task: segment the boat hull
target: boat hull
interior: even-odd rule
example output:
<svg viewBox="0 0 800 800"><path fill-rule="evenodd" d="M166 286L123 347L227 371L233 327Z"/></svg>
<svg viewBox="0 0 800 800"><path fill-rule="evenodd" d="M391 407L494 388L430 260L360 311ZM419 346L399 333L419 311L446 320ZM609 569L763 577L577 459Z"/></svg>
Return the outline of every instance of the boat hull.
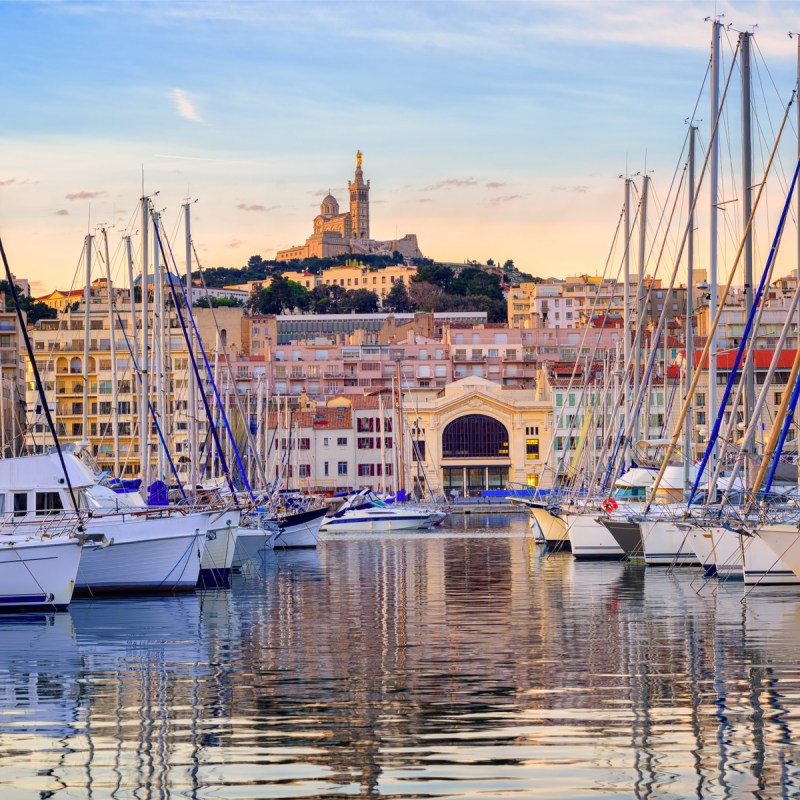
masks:
<svg viewBox="0 0 800 800"><path fill-rule="evenodd" d="M148 516L121 514L92 517L87 524L88 533L103 533L109 545L105 547L87 548L81 560L76 582L76 590L87 593L157 592L162 591L193 590L198 582L208 523L208 513L196 514L169 514L161 516Z"/></svg>
<svg viewBox="0 0 800 800"><path fill-rule="evenodd" d="M224 512L214 512L210 514L209 524L197 585L202 588L216 588L225 589L229 588L237 535L241 514L238 509Z"/></svg>
<svg viewBox="0 0 800 800"><path fill-rule="evenodd" d="M763 539L758 536L745 537L743 544L743 568L744 584L749 585L776 585L799 584L800 578L792 571L791 567L774 552Z"/></svg>
<svg viewBox="0 0 800 800"><path fill-rule="evenodd" d="M661 519L645 520L639 521L646 565L661 566L697 565L700 563L697 555L691 545L688 531L680 528L673 521Z"/></svg>
<svg viewBox="0 0 800 800"><path fill-rule="evenodd" d="M608 517L599 517L598 520L610 533L627 558L632 559L640 559L643 557L642 538L639 524L610 516Z"/></svg>
<svg viewBox="0 0 800 800"><path fill-rule="evenodd" d="M287 549L316 548L320 527L328 508L319 508L286 516L279 523L280 529L272 534L267 541L267 546L271 549Z"/></svg>
<svg viewBox="0 0 800 800"><path fill-rule="evenodd" d="M578 560L621 560L625 556L624 552L607 529L597 519L597 511L589 513L565 513L564 518L569 536L573 556Z"/></svg>
<svg viewBox="0 0 800 800"><path fill-rule="evenodd" d="M548 547L555 550L562 550L569 551L571 546L566 523L562 518L551 513L543 507L531 506L529 512L531 517L537 524L543 540Z"/></svg>
<svg viewBox="0 0 800 800"><path fill-rule="evenodd" d="M18 539L12 536L0 541L0 611L45 610L65 610L72 597L81 557L81 545L79 540L65 537L48 540Z"/></svg>
<svg viewBox="0 0 800 800"><path fill-rule="evenodd" d="M712 527L710 531L713 544L713 555L717 577L723 580L743 580L743 562L742 547L739 534L726 528Z"/></svg>
<svg viewBox="0 0 800 800"><path fill-rule="evenodd" d="M351 512L346 512L340 517L329 517L323 521L320 530L327 533L348 532L385 533L400 531L422 530L431 527L432 517L431 513L415 514L399 514L382 512L373 514L355 511Z"/></svg>
<svg viewBox="0 0 800 800"><path fill-rule="evenodd" d="M791 569L795 576L800 578L800 532L795 524L774 524L760 527L757 531L758 537L765 542L776 558Z"/></svg>

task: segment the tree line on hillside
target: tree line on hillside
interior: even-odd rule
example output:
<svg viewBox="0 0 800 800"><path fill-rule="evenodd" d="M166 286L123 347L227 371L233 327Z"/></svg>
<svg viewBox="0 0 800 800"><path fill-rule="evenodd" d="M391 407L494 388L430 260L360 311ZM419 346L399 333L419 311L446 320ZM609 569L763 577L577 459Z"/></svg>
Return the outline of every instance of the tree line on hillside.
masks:
<svg viewBox="0 0 800 800"><path fill-rule="evenodd" d="M476 267L464 267L457 275L451 267L441 264L432 263L419 266L408 287L401 280L395 283L383 302L382 310L391 313L407 313L417 311L485 311L489 322L503 322L507 320L507 307L498 276ZM366 289L347 290L340 286L318 286L311 290L281 276L275 276L269 286L252 296L249 305L253 313L276 314L295 310L325 314L348 313L376 313L379 309L379 296Z"/></svg>

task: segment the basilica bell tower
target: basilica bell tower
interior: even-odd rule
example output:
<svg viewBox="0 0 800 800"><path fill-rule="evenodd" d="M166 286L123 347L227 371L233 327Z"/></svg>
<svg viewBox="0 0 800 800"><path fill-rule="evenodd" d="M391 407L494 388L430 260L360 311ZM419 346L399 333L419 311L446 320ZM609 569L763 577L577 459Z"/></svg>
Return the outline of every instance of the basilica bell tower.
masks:
<svg viewBox="0 0 800 800"><path fill-rule="evenodd" d="M355 239L370 239L369 222L369 199L370 181L363 181L362 162L362 154L360 149L357 153L357 164L355 172L355 180L348 183L350 198L350 212L352 223L352 234Z"/></svg>

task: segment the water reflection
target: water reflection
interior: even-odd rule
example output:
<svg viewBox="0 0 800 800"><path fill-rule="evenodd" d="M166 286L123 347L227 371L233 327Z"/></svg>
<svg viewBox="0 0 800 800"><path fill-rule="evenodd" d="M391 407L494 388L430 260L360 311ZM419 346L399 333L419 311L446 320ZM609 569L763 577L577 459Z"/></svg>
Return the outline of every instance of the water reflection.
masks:
<svg viewBox="0 0 800 800"><path fill-rule="evenodd" d="M65 798L278 797L378 796L390 798L457 797L779 798L797 796L799 779L793 733L797 725L800 593L790 587L761 588L744 597L742 585L702 583L694 571L646 569L638 565L575 563L569 554L545 554L526 533L524 517L457 518L449 529L422 536L329 538L317 551L269 554L260 569L234 579L232 591L136 600L80 600L65 614L0 618L0 796Z"/></svg>

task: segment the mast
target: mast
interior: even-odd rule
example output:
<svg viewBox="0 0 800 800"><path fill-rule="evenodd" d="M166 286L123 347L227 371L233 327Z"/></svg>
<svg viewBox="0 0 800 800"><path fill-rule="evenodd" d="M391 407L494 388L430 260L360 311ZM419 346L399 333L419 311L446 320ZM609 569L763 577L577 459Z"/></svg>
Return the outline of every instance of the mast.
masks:
<svg viewBox="0 0 800 800"><path fill-rule="evenodd" d="M720 110L719 95L720 73L720 35L721 23L716 19L713 24L712 46L711 103L710 180L710 230L709 299L708 314L709 324L715 319L718 304L717 287L717 267L719 148L718 127L716 123ZM708 373L708 401L706 407L706 425L716 415L717 343L716 326L710 332L711 337L709 350ZM709 476L713 475L717 454L717 445L715 444L710 455ZM713 497L715 488L709 484L709 496Z"/></svg>
<svg viewBox="0 0 800 800"><path fill-rule="evenodd" d="M798 269L797 276L798 280L797 287L797 291L800 292L800 192L797 193L797 234L798 238L797 245ZM797 134L798 138L797 147L798 159L800 162L800 99L797 104ZM798 306L797 319L797 326L796 347L800 352L800 306ZM797 71L798 89L800 89L800 36L798 36L798 52ZM798 456L800 456L800 439L797 440ZM798 486L800 486L800 469L798 469ZM800 463L800 457L797 462Z"/></svg>
<svg viewBox="0 0 800 800"><path fill-rule="evenodd" d="M383 397L381 393L378 395L379 403L379 417L381 428L381 435L379 439L380 445L380 459L382 480L381 481L383 490L387 491L386 469L385 450L385 444L386 422L384 415Z"/></svg>
<svg viewBox="0 0 800 800"><path fill-rule="evenodd" d="M165 415L163 385L163 334L164 330L163 309L163 280L162 261L159 254L157 230L159 224L160 214L154 211L152 215L152 220L154 233L153 240L153 283L154 289L153 332L154 364L156 383L156 418L163 431ZM156 444L157 460L157 479L163 481L164 475L164 458L163 447L157 440Z"/></svg>
<svg viewBox="0 0 800 800"><path fill-rule="evenodd" d="M136 306L134 292L133 263L131 236L124 237L126 248L128 271L130 301L132 332L132 348L135 354L139 348L139 339L137 325Z"/></svg>
<svg viewBox="0 0 800 800"><path fill-rule="evenodd" d="M688 160L688 201L689 211L687 249L687 284L686 307L686 351L684 383L684 389L688 390L692 380L694 348L693 331L693 313L694 299L693 295L694 245L695 174L695 147L697 127L691 124L690 129ZM687 424L684 428L684 486L686 493L692 489L691 468L693 459L692 440L693 425Z"/></svg>
<svg viewBox="0 0 800 800"><path fill-rule="evenodd" d="M106 266L108 300L111 362L112 370L112 410L111 421L113 436L114 460L115 477L120 478L120 451L119 428L119 395L118 386L115 329L114 300L107 232L105 226L102 230L104 242Z"/></svg>
<svg viewBox="0 0 800 800"><path fill-rule="evenodd" d="M150 199L142 196L142 246L141 294L142 312L141 341L141 400L139 406L140 462L140 473L146 489L150 482L149 423L148 405L149 401L149 372L150 368L149 359L149 295L148 276L149 217Z"/></svg>
<svg viewBox="0 0 800 800"><path fill-rule="evenodd" d="M752 227L746 228L751 213L752 201L751 191L752 181L751 104L750 46L751 34L743 31L740 35L741 43L742 99L742 169L743 225L746 230L744 256L744 269L745 299L744 320L749 319L753 304L753 254ZM754 366L752 360L743 377L745 386L743 419L747 419L752 412L755 402ZM743 448L744 453L751 452L750 442L744 441ZM734 416L738 412L738 408L733 408Z"/></svg>
<svg viewBox="0 0 800 800"><path fill-rule="evenodd" d="M191 496L195 498L198 479L198 466L197 462L198 444L198 436L196 406L196 394L197 388L194 381L190 375L188 391L188 405L190 441L190 471ZM186 294L189 304L192 305L192 266L191 243L190 214L190 204L188 200L184 207L185 217L186 277ZM194 332L190 329L188 346L190 362L193 357L194 343Z"/></svg>
<svg viewBox="0 0 800 800"><path fill-rule="evenodd" d="M645 260L646 256L646 232L648 185L648 178L646 173L643 178L642 193L640 208L639 243L639 256L636 313L636 331L633 357L634 361L634 380L633 397L638 398L641 379L640 372L640 352L643 345L644 299ZM638 442L640 435L639 414L636 414L636 420L633 432L633 441ZM645 431L647 431L647 422L645 422ZM647 414L644 421L648 419Z"/></svg>
<svg viewBox="0 0 800 800"><path fill-rule="evenodd" d="M216 342L214 362L214 370L213 381L216 386L220 386L219 381L219 364L221 341L219 330L216 335ZM219 405L217 397L218 393L214 391L213 396L213 421L210 423L218 427L219 417ZM212 464L212 477L217 477L218 471L218 464L221 465L224 454L221 449L221 442L217 449L217 459Z"/></svg>
<svg viewBox="0 0 800 800"><path fill-rule="evenodd" d="M82 437L84 441L88 441L89 379L90 328L91 269L91 258L93 237L90 233L86 235L86 284L84 302L85 306L84 313L84 327L83 378L82 431Z"/></svg>
<svg viewBox="0 0 800 800"><path fill-rule="evenodd" d="M628 381L628 372L631 362L631 325L630 302L630 238L631 234L630 221L630 192L631 180L626 175L624 191L624 219L625 236L624 259L624 283L623 316L624 341L623 364L624 419L624 426L628 427L630 420L632 407ZM626 445L625 451L620 455L623 465L627 460L631 445Z"/></svg>
<svg viewBox="0 0 800 800"><path fill-rule="evenodd" d="M398 493L403 491L405 478L404 471L405 467L404 460L404 442L403 431L402 408L402 394L401 381L400 360L396 359L396 373L397 393L395 399L397 414L397 430L395 434L395 439L398 455L398 465L399 473L397 477L397 487Z"/></svg>

